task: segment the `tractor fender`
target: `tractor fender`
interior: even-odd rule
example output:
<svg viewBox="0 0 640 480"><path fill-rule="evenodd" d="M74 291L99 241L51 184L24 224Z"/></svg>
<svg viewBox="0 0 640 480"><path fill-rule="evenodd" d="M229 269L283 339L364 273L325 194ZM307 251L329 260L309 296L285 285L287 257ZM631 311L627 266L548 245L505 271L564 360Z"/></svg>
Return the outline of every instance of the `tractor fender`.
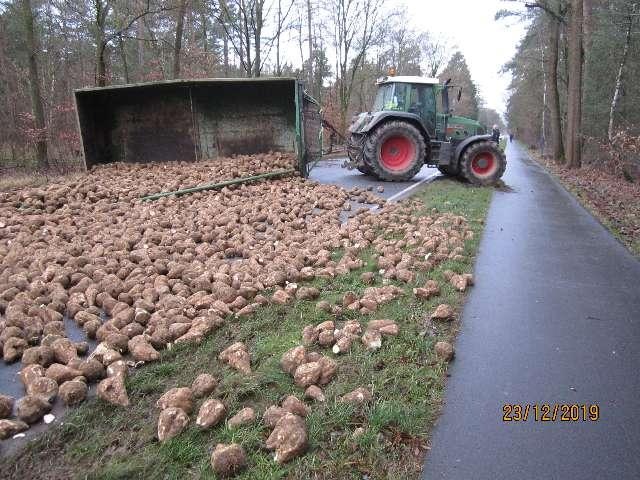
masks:
<svg viewBox="0 0 640 480"><path fill-rule="evenodd" d="M358 129L358 131L353 133L365 134L369 133L380 124L389 120L402 120L410 123L420 130L424 137L425 142L428 144L430 140L430 136L424 124L419 116L412 113L396 111L381 111L373 114L368 122Z"/></svg>
<svg viewBox="0 0 640 480"><path fill-rule="evenodd" d="M458 162L464 153L465 150L472 144L481 141L491 140L493 136L489 135L475 135L466 138L456 146L454 157L456 163Z"/></svg>

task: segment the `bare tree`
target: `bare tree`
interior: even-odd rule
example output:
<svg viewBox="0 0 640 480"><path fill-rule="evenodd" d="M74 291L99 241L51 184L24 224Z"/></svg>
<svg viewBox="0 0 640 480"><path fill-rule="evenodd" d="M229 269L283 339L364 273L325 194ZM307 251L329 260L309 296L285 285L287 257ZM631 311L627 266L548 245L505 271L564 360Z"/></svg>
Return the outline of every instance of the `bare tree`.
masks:
<svg viewBox="0 0 640 480"><path fill-rule="evenodd" d="M96 51L95 62L95 84L98 86L105 86L107 82L106 65L106 51L110 43L119 38L129 31L136 22L148 15L173 10L175 6L165 6L161 5L156 8L152 8L151 0L145 0L138 4L133 5L133 10L124 7L132 7L128 2L118 10L118 19L113 21L113 25L109 25L109 19L114 14L115 0L93 0L92 4L93 10L93 20L91 26L94 38ZM73 2L67 0L67 4L71 5Z"/></svg>
<svg viewBox="0 0 640 480"><path fill-rule="evenodd" d="M449 43L444 39L434 39L431 35L424 33L420 36L422 37L420 42L423 59L423 70L425 74L430 77L436 77L449 59L451 55Z"/></svg>
<svg viewBox="0 0 640 480"><path fill-rule="evenodd" d="M283 33L291 28L291 22L287 23L290 14L294 5L295 0L290 0L288 7L283 8L282 0L277 0L277 17L276 30L274 36L276 47L276 75L278 76L282 75L281 54L281 37Z"/></svg>
<svg viewBox="0 0 640 480"><path fill-rule="evenodd" d="M264 24L264 16L263 18L265 0L255 0L254 9L252 13L252 27L254 39L254 63L253 76L258 78L261 74L262 66L262 50L261 52L262 44L261 42L262 38L262 31Z"/></svg>
<svg viewBox="0 0 640 480"><path fill-rule="evenodd" d="M175 35L173 57L173 78L175 79L180 78L181 65L180 61L180 57L182 45L182 39L184 27L184 20L187 4L187 0L180 0L177 12L176 26Z"/></svg>
<svg viewBox="0 0 640 480"><path fill-rule="evenodd" d="M544 12L544 22L546 26L546 34L544 50L543 74L546 80L544 88L545 96L545 108L549 108L549 113L552 154L553 160L559 163L564 163L564 152L562 120L562 115L560 101L558 67L560 55L560 38L561 28L566 22L566 13L565 0L540 0L536 2L523 1L524 5L529 10L538 9ZM497 13L496 18L513 15L521 15L515 12L504 12ZM543 127L542 136L546 134ZM544 108L543 110L543 125L544 123Z"/></svg>
<svg viewBox="0 0 640 480"><path fill-rule="evenodd" d="M367 51L372 44L379 30L380 22L380 12L383 0L330 0L327 5L334 30L334 44L336 60L336 67L340 117L340 130L346 131L347 116L356 73L364 60Z"/></svg>
<svg viewBox="0 0 640 480"><path fill-rule="evenodd" d="M36 148L37 160L39 167L43 168L48 166L46 135L46 129L43 105L40 87L40 79L37 61L37 53L38 49L36 39L34 25L34 16L30 0L22 0L22 10L26 36L26 44L28 60L29 80L32 109L35 126Z"/></svg>
<svg viewBox="0 0 640 480"><path fill-rule="evenodd" d="M306 4L307 8L307 20L308 42L308 50L309 54L308 61L308 73L310 81L309 83L314 83L310 80L313 79L314 68L313 55L313 46L312 23L312 9L311 0L307 0Z"/></svg>

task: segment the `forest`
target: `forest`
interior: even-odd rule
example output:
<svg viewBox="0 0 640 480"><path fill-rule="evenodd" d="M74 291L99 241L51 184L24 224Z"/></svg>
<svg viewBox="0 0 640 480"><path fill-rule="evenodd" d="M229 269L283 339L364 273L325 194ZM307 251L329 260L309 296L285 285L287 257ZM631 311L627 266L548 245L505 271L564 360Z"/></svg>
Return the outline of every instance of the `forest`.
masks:
<svg viewBox="0 0 640 480"><path fill-rule="evenodd" d="M503 124L502 118L493 110L486 108L463 55L445 38L409 27L408 12L383 0L153 0L1 0L0 5L0 163L5 168L30 167L67 169L76 166L81 152L74 117L73 90L77 88L184 78L290 76L304 80L307 91L321 102L325 117L343 133L354 113L370 108L376 79L394 67L399 74L452 78L465 92L454 113L479 119L484 125ZM496 28L509 28L513 22L526 22L527 31L511 61L503 66L503 72L512 74L505 120L515 137L562 165L579 168L584 163L603 165L608 171L631 180L639 175L640 85L636 80L640 71L640 9L636 0L505 0L504 9L496 13Z"/></svg>
<svg viewBox="0 0 640 480"><path fill-rule="evenodd" d="M529 21L528 30L512 60L504 66L504 71L512 74L511 93L506 112L506 120L516 137L537 149L557 163L572 167L579 167L584 163L602 166L605 170L630 180L638 177L639 169L638 155L640 151L640 85L637 81L640 71L640 4L635 0L541 0L536 2L506 1L506 9L497 13L496 20L507 27L510 21ZM525 15L509 10L509 6L523 4L528 8Z"/></svg>
<svg viewBox="0 0 640 480"><path fill-rule="evenodd" d="M464 89L463 99L455 110L456 114L478 118L486 124L502 123L496 111L484 107L464 57L450 42L431 33L410 28L407 11L380 0L219 0L1 0L0 5L0 161L4 169L30 167L69 169L77 165L81 150L75 124L73 90L77 88L184 78L290 76L303 80L307 91L321 102L325 117L344 133L353 113L370 108L376 80L394 67L398 74L450 78Z"/></svg>

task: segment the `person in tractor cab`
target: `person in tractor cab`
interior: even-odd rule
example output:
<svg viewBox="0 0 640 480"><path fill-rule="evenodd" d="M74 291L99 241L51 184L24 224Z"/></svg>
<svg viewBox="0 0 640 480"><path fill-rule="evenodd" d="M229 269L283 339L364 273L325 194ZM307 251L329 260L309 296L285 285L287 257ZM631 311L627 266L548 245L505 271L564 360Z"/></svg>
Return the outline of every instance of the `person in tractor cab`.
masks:
<svg viewBox="0 0 640 480"><path fill-rule="evenodd" d="M492 134L492 141L499 143L500 137L500 132L499 128L497 124L495 124L493 125Z"/></svg>

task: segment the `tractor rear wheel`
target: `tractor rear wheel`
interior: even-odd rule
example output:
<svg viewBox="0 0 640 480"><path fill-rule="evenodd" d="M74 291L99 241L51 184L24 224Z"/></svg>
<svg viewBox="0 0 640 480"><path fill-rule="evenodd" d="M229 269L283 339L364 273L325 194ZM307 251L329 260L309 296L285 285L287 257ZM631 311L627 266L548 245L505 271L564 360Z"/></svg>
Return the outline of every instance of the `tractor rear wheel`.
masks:
<svg viewBox="0 0 640 480"><path fill-rule="evenodd" d="M460 162L460 167L461 175L469 182L476 185L491 185L497 182L501 178L505 171L506 167L506 158L503 152L495 143L488 141L480 141L469 146L465 151Z"/></svg>
<svg viewBox="0 0 640 480"><path fill-rule="evenodd" d="M390 181L407 181L416 175L423 166L426 155L426 146L421 132L415 127L409 123L400 121L389 121L378 127L373 133L369 135L365 143L365 161L370 168L373 174L381 180Z"/></svg>

